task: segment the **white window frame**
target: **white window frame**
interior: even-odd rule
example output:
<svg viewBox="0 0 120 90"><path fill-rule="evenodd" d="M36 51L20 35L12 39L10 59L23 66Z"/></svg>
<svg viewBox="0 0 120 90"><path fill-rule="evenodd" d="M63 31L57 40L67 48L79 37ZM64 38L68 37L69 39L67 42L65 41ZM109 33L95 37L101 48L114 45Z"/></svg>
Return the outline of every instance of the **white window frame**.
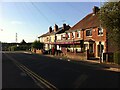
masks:
<svg viewBox="0 0 120 90"><path fill-rule="evenodd" d="M70 39L70 33L68 33L68 39Z"/></svg>
<svg viewBox="0 0 120 90"><path fill-rule="evenodd" d="M79 38L81 37L80 31L78 31L77 32L79 35L78 39Z"/></svg>
<svg viewBox="0 0 120 90"><path fill-rule="evenodd" d="M73 33L72 39L75 38L75 31L71 33Z"/></svg>
<svg viewBox="0 0 120 90"><path fill-rule="evenodd" d="M92 37L92 35L88 36L87 35L87 31L90 30L91 30L91 35L92 33L92 29L86 29L86 37Z"/></svg>
<svg viewBox="0 0 120 90"><path fill-rule="evenodd" d="M103 36L103 28L101 26L101 30L102 34L98 34L98 36ZM100 28L100 27L99 26L99 28ZM97 31L97 33L98 33L98 32Z"/></svg>

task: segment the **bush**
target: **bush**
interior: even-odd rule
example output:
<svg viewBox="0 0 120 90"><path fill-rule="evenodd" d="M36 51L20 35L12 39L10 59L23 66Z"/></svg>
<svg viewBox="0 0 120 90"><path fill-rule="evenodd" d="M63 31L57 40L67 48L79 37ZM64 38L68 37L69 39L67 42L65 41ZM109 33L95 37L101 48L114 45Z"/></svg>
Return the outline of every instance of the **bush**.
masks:
<svg viewBox="0 0 120 90"><path fill-rule="evenodd" d="M114 61L115 63L120 65L120 52L115 52L114 55Z"/></svg>
<svg viewBox="0 0 120 90"><path fill-rule="evenodd" d="M10 51L16 51L17 50L17 46L10 46L9 49L10 47Z"/></svg>

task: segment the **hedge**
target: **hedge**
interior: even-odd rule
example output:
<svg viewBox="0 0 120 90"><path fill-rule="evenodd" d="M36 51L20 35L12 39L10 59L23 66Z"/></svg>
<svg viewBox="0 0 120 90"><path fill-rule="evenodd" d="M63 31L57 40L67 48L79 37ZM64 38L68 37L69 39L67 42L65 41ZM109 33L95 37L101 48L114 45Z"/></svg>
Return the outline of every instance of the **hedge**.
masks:
<svg viewBox="0 0 120 90"><path fill-rule="evenodd" d="M114 55L114 63L119 64L120 66L120 52L115 52Z"/></svg>

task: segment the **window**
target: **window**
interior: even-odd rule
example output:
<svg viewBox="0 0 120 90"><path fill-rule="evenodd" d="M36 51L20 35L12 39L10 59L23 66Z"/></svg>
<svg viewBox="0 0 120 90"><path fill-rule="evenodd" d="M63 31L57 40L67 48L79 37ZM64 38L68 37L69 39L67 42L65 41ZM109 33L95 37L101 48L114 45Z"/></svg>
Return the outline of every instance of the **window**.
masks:
<svg viewBox="0 0 120 90"><path fill-rule="evenodd" d="M63 35L61 35L61 40L63 40Z"/></svg>
<svg viewBox="0 0 120 90"><path fill-rule="evenodd" d="M73 38L75 38L75 32L73 32Z"/></svg>
<svg viewBox="0 0 120 90"><path fill-rule="evenodd" d="M86 36L92 36L92 29L88 30L86 30Z"/></svg>
<svg viewBox="0 0 120 90"><path fill-rule="evenodd" d="M51 43L51 36L49 40Z"/></svg>
<svg viewBox="0 0 120 90"><path fill-rule="evenodd" d="M77 37L79 37L79 33L77 31Z"/></svg>
<svg viewBox="0 0 120 90"><path fill-rule="evenodd" d="M72 39L74 37L73 34L74 33L71 33Z"/></svg>
<svg viewBox="0 0 120 90"><path fill-rule="evenodd" d="M77 32L77 37L80 38L80 31Z"/></svg>
<svg viewBox="0 0 120 90"><path fill-rule="evenodd" d="M55 40L57 40L57 36L55 36Z"/></svg>
<svg viewBox="0 0 120 90"><path fill-rule="evenodd" d="M75 32L72 32L72 38L75 38Z"/></svg>
<svg viewBox="0 0 120 90"><path fill-rule="evenodd" d="M68 39L70 39L70 33L68 33Z"/></svg>
<svg viewBox="0 0 120 90"><path fill-rule="evenodd" d="M46 38L48 42L49 40L48 36L47 38Z"/></svg>
<svg viewBox="0 0 120 90"><path fill-rule="evenodd" d="M103 29L102 28L98 28L98 35L102 35L103 33Z"/></svg>

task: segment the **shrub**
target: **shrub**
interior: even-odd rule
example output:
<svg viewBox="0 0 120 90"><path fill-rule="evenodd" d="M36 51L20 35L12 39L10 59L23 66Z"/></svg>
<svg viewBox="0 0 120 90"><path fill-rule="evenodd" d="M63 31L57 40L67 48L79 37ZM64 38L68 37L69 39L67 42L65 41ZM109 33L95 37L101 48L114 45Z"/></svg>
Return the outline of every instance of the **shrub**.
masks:
<svg viewBox="0 0 120 90"><path fill-rule="evenodd" d="M114 55L114 63L119 64L120 66L120 52L115 52Z"/></svg>

